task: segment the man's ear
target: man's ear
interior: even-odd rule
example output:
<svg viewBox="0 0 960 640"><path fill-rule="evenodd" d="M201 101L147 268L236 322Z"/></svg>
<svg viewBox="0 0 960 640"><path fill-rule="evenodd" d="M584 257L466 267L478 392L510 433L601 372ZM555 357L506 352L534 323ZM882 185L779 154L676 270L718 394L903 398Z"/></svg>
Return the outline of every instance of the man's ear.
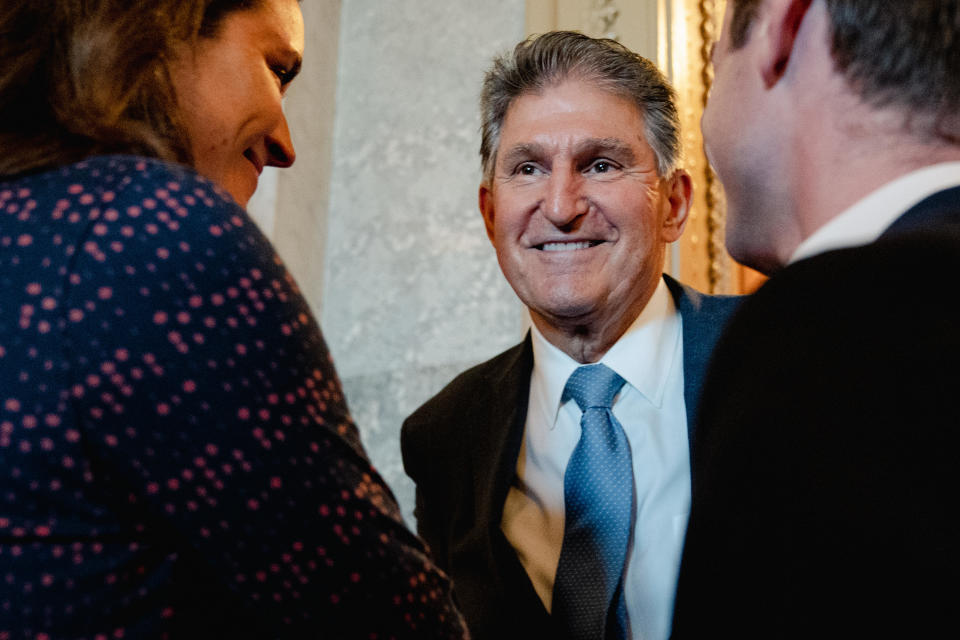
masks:
<svg viewBox="0 0 960 640"><path fill-rule="evenodd" d="M764 4L766 15L760 15L755 18L763 21L764 36L766 37L767 49L765 57L761 62L762 66L761 71L765 85L769 88L776 84L785 74L801 24L813 0L770 0Z"/></svg>
<svg viewBox="0 0 960 640"><path fill-rule="evenodd" d="M479 208L483 217L487 234L490 241L494 243L494 212L493 195L492 191L485 182L479 186L478 201Z"/></svg>
<svg viewBox="0 0 960 640"><path fill-rule="evenodd" d="M667 202L664 206L669 206L669 211L664 220L661 232L661 239L668 243L676 241L681 236L686 224L693 195L693 188L692 181L688 173L682 169L677 169L664 186L666 190Z"/></svg>

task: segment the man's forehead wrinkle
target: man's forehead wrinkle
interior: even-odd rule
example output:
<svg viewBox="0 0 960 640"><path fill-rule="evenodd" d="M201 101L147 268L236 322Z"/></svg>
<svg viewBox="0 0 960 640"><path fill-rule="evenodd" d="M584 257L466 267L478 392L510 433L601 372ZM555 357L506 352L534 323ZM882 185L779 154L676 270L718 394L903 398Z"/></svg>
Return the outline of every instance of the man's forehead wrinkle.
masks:
<svg viewBox="0 0 960 640"><path fill-rule="evenodd" d="M627 142L615 137L608 137L606 138L593 138L577 142L574 147L574 155L579 156L585 154L608 154L615 155L622 160L633 160L635 156L633 148Z"/></svg>
<svg viewBox="0 0 960 640"><path fill-rule="evenodd" d="M635 155L634 151L630 145L621 139L613 137L605 138L591 138L574 141L571 147L565 141L558 144L546 144L539 142L524 142L513 145L503 154L503 161L508 162L524 158L545 156L554 148L561 150L569 150L575 158L585 154L598 153L616 154L622 158L626 156L633 160Z"/></svg>
<svg viewBox="0 0 960 640"><path fill-rule="evenodd" d="M513 145L501 155L499 155L497 164L502 166L509 167L516 163L533 158L541 158L546 154L546 150L543 145L535 142L521 142Z"/></svg>
<svg viewBox="0 0 960 640"><path fill-rule="evenodd" d="M503 155L510 158L518 156L540 155L546 152L546 146L537 142L523 142L512 145L510 149Z"/></svg>

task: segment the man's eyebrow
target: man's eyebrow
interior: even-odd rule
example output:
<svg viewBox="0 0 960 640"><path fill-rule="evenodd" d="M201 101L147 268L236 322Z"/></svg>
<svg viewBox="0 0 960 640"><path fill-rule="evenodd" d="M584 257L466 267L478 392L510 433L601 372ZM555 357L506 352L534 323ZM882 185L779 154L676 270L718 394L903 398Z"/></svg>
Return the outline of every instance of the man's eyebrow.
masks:
<svg viewBox="0 0 960 640"><path fill-rule="evenodd" d="M501 161L504 167L511 167L519 162L541 157L544 153L544 147L537 143L519 143L506 150L501 157Z"/></svg>
<svg viewBox="0 0 960 640"><path fill-rule="evenodd" d="M605 138L590 138L577 142L573 149L573 155L578 158L593 157L598 155L607 156L612 160L628 165L635 163L637 159L634 149L620 138L612 137ZM520 162L541 158L548 153L544 145L534 142L517 144L504 151L498 162L501 167L508 170Z"/></svg>
<svg viewBox="0 0 960 640"><path fill-rule="evenodd" d="M634 149L621 139L613 137L607 138L592 138L581 141L576 144L574 148L574 155L577 157L601 155L611 156L612 159L625 164L633 164L636 160L636 155Z"/></svg>

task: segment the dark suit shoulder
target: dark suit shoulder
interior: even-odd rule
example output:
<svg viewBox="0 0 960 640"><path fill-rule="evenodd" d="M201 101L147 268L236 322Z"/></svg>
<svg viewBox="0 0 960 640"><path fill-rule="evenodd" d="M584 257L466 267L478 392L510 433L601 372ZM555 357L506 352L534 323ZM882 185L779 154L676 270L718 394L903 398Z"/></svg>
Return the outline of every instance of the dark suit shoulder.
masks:
<svg viewBox="0 0 960 640"><path fill-rule="evenodd" d="M742 637L771 637L770 629L789 629L776 637L810 637L838 619L857 630L856 636L921 637L920 623L952 624L952 607L941 584L955 584L960 572L960 536L954 512L960 403L955 400L960 381L960 333L955 329L960 306L953 282L960 266L960 235L943 230L905 233L864 246L820 254L785 268L743 304L717 348L704 389L693 466L693 502L676 602L675 638L702 637L716 626L738 628Z"/></svg>
<svg viewBox="0 0 960 640"><path fill-rule="evenodd" d="M732 397L740 398L739 411L771 417L778 414L797 421L825 398L835 398L839 409L849 412L845 415L860 424L867 413L884 422L891 416L889 403L877 401L885 391L900 399L905 392L919 392L958 374L955 365L921 385L908 372L930 373L951 362L960 346L955 320L960 310L960 298L953 293L955 274L960 266L960 233L913 232L883 239L867 246L828 252L791 265L773 278L742 305L716 349L709 379L704 391L703 406L718 404L730 406ZM767 390L761 399L755 395L759 389ZM908 414L907 405L896 403ZM840 415L836 410L830 422Z"/></svg>
<svg viewBox="0 0 960 640"><path fill-rule="evenodd" d="M510 420L503 418L503 412L508 405L517 406L519 397L529 385L529 374L532 368L532 347L529 334L524 341L489 360L464 371L404 420L401 431L401 453L406 473L417 482L419 491L434 483L423 484L427 475L445 477L464 462L469 453L468 443L479 443L479 447L498 446L507 432ZM492 444L487 432L492 429L497 432ZM479 437L478 430L484 430L483 437ZM438 465L448 469L438 469Z"/></svg>
<svg viewBox="0 0 960 640"><path fill-rule="evenodd" d="M664 273L663 277L673 297L674 301L681 313L688 312L717 315L720 320L725 321L728 317L739 305L746 296L738 295L729 295L707 294L681 282Z"/></svg>
<svg viewBox="0 0 960 640"><path fill-rule="evenodd" d="M682 319L684 372L684 391L691 442L695 435L695 428L703 378L715 346L724 329L743 299L743 296L712 295L705 294L664 274L663 278L673 298L676 307Z"/></svg>
<svg viewBox="0 0 960 640"><path fill-rule="evenodd" d="M515 552L500 530L503 506L514 475L522 438L533 360L532 345L529 333L522 343L460 374L405 421L402 433L402 447L405 470L417 484L417 517L419 533L429 544L439 565L452 577L459 606L474 638L558 637Z"/></svg>
<svg viewBox="0 0 960 640"><path fill-rule="evenodd" d="M883 238L869 245L827 252L793 264L774 277L743 305L735 324L737 333L758 331L775 317L797 319L783 328L816 336L807 325L807 321L819 321L822 330L830 327L815 344L821 344L833 338L838 328L844 327L857 333L859 342L874 338L879 325L895 329L897 321L912 324L922 319L937 321L942 318L924 318L923 309L956 307L960 298L952 294L952 284L960 258L960 232L942 229L938 231L913 231ZM907 303L911 300L922 307L911 309Z"/></svg>
<svg viewBox="0 0 960 640"><path fill-rule="evenodd" d="M528 374L532 364L532 348L529 336L524 341L485 362L479 364L459 374L434 396L423 404L404 421L404 431L427 428L431 425L446 424L468 412L502 382L507 372L526 367ZM529 360L529 365L524 364L523 360Z"/></svg>

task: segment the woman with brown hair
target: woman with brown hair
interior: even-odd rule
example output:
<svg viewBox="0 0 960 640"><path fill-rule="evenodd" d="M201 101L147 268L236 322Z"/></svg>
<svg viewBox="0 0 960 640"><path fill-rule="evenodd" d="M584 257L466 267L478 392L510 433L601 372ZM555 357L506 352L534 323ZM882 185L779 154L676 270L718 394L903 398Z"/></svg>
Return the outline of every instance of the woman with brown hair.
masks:
<svg viewBox="0 0 960 640"><path fill-rule="evenodd" d="M293 280L243 209L264 166L289 166L295 157L280 99L301 65L303 22L296 0L160 0L132 3L116 0L33 0L0 7L0 376L0 638L242 637L462 637L462 622L452 605L449 583L401 521L394 498L365 455L320 332Z"/></svg>

